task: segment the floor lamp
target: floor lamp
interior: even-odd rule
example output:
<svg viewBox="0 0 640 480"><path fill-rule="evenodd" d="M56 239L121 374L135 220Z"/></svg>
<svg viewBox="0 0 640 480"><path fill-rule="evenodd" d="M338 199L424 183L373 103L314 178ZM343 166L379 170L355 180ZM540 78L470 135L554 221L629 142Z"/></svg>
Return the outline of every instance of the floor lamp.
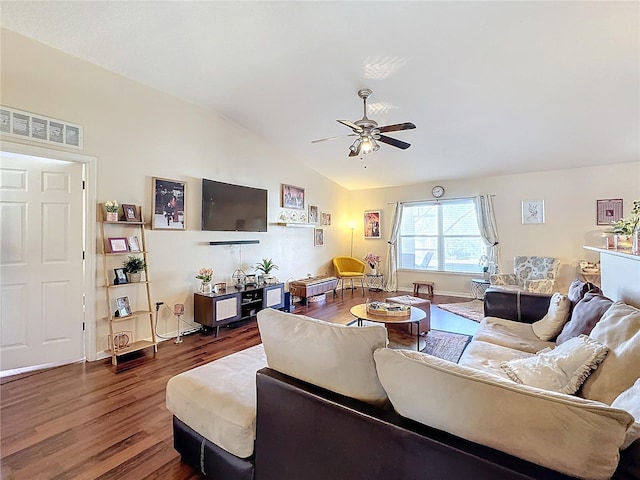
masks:
<svg viewBox="0 0 640 480"><path fill-rule="evenodd" d="M351 230L351 239L350 256L353 257L353 239L355 226L355 222L351 221L349 223L349 227Z"/></svg>

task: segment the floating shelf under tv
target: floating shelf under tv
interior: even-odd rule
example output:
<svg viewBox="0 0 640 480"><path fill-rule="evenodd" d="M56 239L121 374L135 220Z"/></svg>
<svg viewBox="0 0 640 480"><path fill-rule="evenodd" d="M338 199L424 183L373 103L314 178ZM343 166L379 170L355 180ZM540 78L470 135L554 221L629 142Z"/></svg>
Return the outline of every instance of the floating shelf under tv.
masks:
<svg viewBox="0 0 640 480"><path fill-rule="evenodd" d="M228 240L226 241L210 241L209 244L213 246L222 245L232 245L253 244L260 244L259 240Z"/></svg>

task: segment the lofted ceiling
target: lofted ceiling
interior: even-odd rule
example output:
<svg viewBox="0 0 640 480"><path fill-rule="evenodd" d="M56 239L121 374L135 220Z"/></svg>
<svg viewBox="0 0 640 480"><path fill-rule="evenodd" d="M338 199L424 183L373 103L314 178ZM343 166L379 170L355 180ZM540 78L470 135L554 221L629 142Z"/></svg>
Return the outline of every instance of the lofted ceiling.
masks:
<svg viewBox="0 0 640 480"><path fill-rule="evenodd" d="M1 1L0 20L2 26L117 73L216 112L260 136L294 161L305 164L351 190L461 178L630 162L640 160L640 3L636 1L423 1L280 2L146 1L115 2ZM348 158L352 137L312 144L312 140L352 133L336 119L355 121L362 117L362 103L356 92L364 87L373 89L368 116L383 125L412 121L418 128L387 135L413 144L405 151L382 143L378 153Z"/></svg>

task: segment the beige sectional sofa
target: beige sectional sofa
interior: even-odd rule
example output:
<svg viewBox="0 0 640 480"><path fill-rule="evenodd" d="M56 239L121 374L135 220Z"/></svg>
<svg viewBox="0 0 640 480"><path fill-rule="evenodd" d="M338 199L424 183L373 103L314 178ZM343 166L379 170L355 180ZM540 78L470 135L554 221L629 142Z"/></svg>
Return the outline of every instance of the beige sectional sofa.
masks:
<svg viewBox="0 0 640 480"><path fill-rule="evenodd" d="M623 479L640 478L640 424L633 419L640 419L640 311L631 306L615 302L587 337L565 342L564 347L547 338L557 326L557 307L548 309L554 318L537 325L490 317L483 319L476 334L457 365L420 352L388 349L386 331L382 326L350 327L268 309L257 314L263 344L173 377L167 387L167 406L174 415L175 444L181 455L204 473L217 472L224 478L296 478L297 466L310 478L341 478L333 464L330 468L320 460L329 450L336 464L347 447L352 422L338 424L339 415L355 416L377 425L370 433L376 435L380 424L389 430L388 452L398 447L396 457L387 461L382 457L361 462L351 455L343 462L349 470L357 463L363 471L373 465L381 472L366 478L442 478L443 472L474 472L474 478L548 478ZM421 456L437 458L430 470L390 475L383 470L419 461ZM539 371L539 376L559 390L584 381L582 388L573 395L525 384L539 380L526 374ZM308 411L309 405L297 413L292 399L326 403L325 407L339 410L328 415ZM279 406L267 393L272 383L283 384L282 393L293 403ZM288 438L308 435L312 430L336 432L328 441ZM414 439L417 431L426 443L422 453L401 446ZM622 448L633 449L622 472L618 467ZM289 449L298 443L304 452L304 460ZM411 426L389 416L397 415L419 423ZM546 348L563 354L557 360L550 352L536 353ZM323 391L334 392L339 398L324 399ZM475 447L494 449L479 455ZM287 423L286 431L271 431ZM516 373L524 371L525 383ZM524 460L522 466L509 456ZM369 435L366 429L355 438ZM292 379L289 385L282 383L287 377ZM256 371L259 379L256 399ZM540 464L541 472L530 468ZM259 393L262 382L266 393Z"/></svg>

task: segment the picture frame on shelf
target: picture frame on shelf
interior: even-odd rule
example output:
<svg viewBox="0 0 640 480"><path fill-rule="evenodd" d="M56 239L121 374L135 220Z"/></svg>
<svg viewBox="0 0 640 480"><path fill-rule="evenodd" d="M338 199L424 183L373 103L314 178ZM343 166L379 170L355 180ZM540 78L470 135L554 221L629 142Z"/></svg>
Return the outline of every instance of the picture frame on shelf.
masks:
<svg viewBox="0 0 640 480"><path fill-rule="evenodd" d="M364 211L364 237L367 239L377 239L381 238L380 211L376 210L377 211Z"/></svg>
<svg viewBox="0 0 640 480"><path fill-rule="evenodd" d="M157 177L152 177L152 184L153 202L152 211L152 223L151 228L158 230L186 230L186 201L187 187L186 182L161 178Z"/></svg>
<svg viewBox="0 0 640 480"><path fill-rule="evenodd" d="M135 236L131 236L127 237L128 247L129 245L129 251L134 252L139 252L141 251L139 242L138 237L134 235Z"/></svg>
<svg viewBox="0 0 640 480"><path fill-rule="evenodd" d="M597 226L607 226L619 220L623 217L623 199L601 199L596 200Z"/></svg>
<svg viewBox="0 0 640 480"><path fill-rule="evenodd" d="M318 224L319 220L319 211L318 206L314 205L309 205L308 208L308 222L314 224Z"/></svg>
<svg viewBox="0 0 640 480"><path fill-rule="evenodd" d="M128 243L127 242L127 238L121 237L108 237L109 249L110 253L120 253L129 251Z"/></svg>
<svg viewBox="0 0 640 480"><path fill-rule="evenodd" d="M113 285L118 285L129 284L128 279L124 268L115 268L114 271L115 276Z"/></svg>
<svg viewBox="0 0 640 480"><path fill-rule="evenodd" d="M125 221L130 222L141 222L140 212L136 205L128 204L121 204L124 213L124 217Z"/></svg>
<svg viewBox="0 0 640 480"><path fill-rule="evenodd" d="M119 317L123 317L131 315L132 311L130 305L129 298L126 296L122 297L118 297L116 300L117 312Z"/></svg>
<svg viewBox="0 0 640 480"><path fill-rule="evenodd" d="M544 200L526 200L522 202L522 224L545 224Z"/></svg>
<svg viewBox="0 0 640 480"><path fill-rule="evenodd" d="M324 230L321 228L315 228L314 231L314 246L318 247L319 246L324 246Z"/></svg>
<svg viewBox="0 0 640 480"><path fill-rule="evenodd" d="M219 283L215 283L214 287L216 287L219 293L220 292L225 292L227 288L227 283L225 282L217 282Z"/></svg>
<svg viewBox="0 0 640 480"><path fill-rule="evenodd" d="M281 206L284 208L288 208L300 210L304 210L305 200L305 189L300 187L295 186L286 184L281 184Z"/></svg>
<svg viewBox="0 0 640 480"><path fill-rule="evenodd" d="M320 219L321 220L320 223L322 226L330 226L331 224L331 214L327 212L321 212Z"/></svg>

